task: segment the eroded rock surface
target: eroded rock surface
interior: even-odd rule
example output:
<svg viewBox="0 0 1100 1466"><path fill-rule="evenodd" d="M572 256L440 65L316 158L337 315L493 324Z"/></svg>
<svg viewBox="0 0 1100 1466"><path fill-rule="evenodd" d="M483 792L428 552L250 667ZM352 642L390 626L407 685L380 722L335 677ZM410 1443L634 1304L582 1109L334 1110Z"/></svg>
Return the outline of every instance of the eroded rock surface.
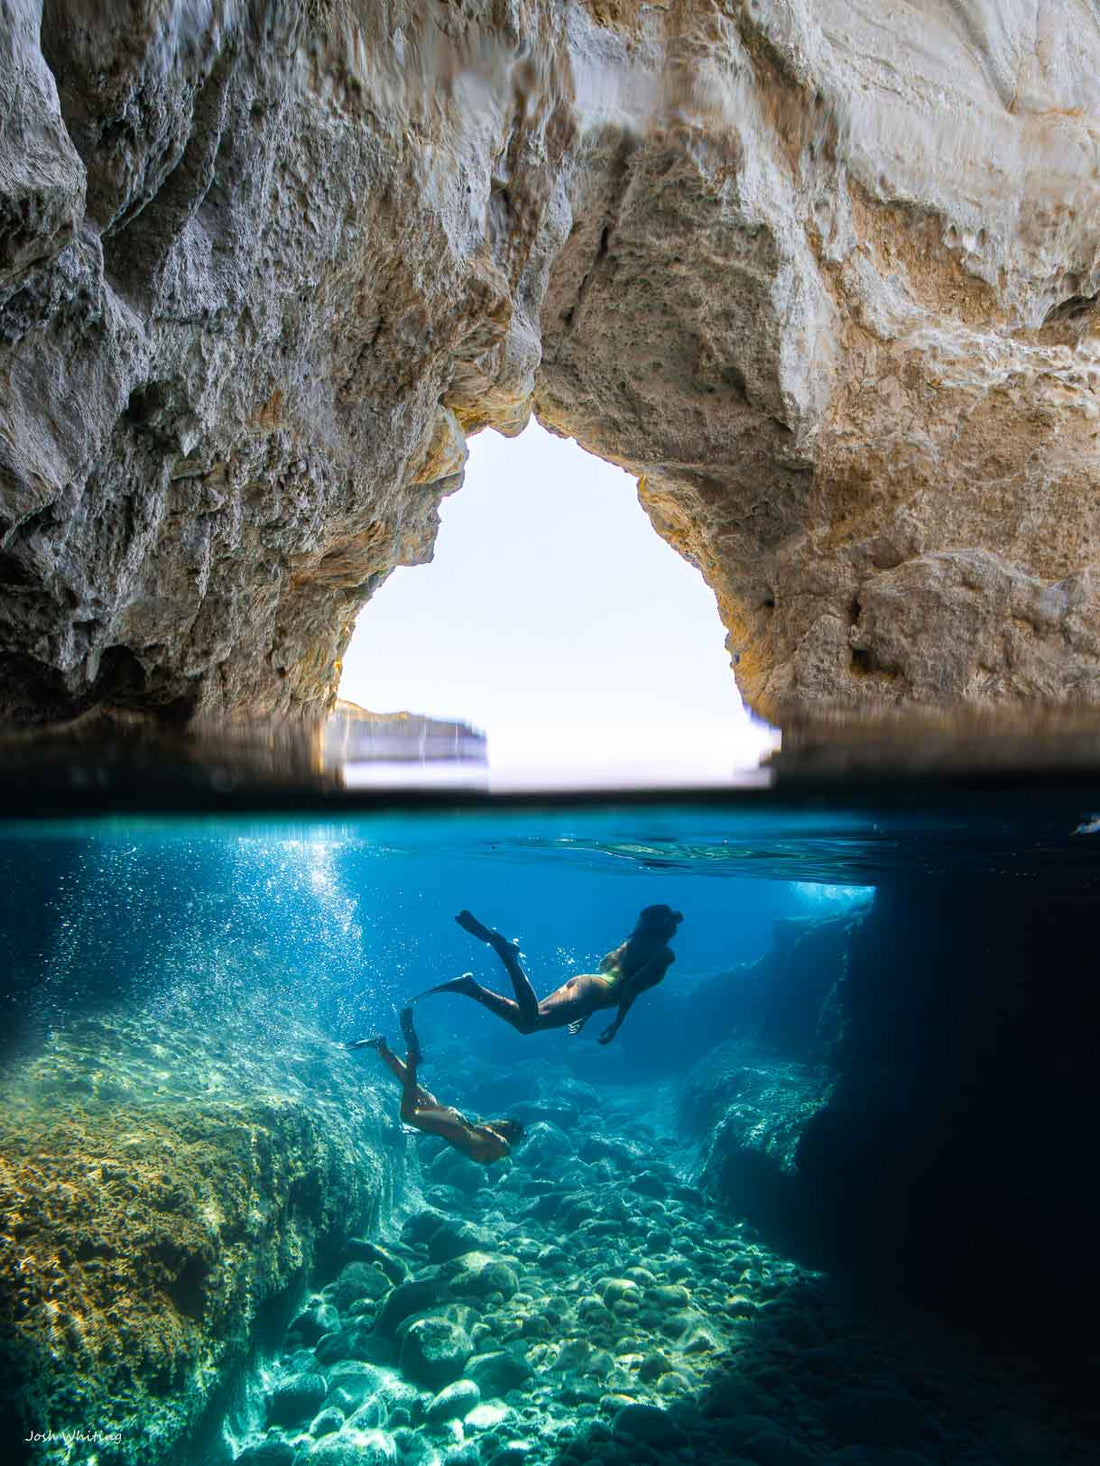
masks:
<svg viewBox="0 0 1100 1466"><path fill-rule="evenodd" d="M637 473L654 527L700 566L717 593L746 699L777 720L828 709L1090 704L1100 696L1097 502L1100 24L1087 0L898 3L885 26L871 0L696 0L652 6L625 0L442 4L221 0L103 10L82 0L3 0L0 159L0 662L8 717L68 717L98 703L148 708L179 717L318 715L329 705L356 610L394 566L430 558L439 499L461 484L465 434L488 424L515 433L530 414Z"/></svg>
<svg viewBox="0 0 1100 1466"><path fill-rule="evenodd" d="M323 1039L288 1022L281 1042L250 1054L243 1025L185 1031L168 1024L116 1015L77 1022L57 1035L33 1062L5 1074L0 1132L0 1196L5 1223L0 1245L0 1354L4 1419L52 1436L35 1445L36 1460L69 1461L74 1431L96 1431L99 1460L120 1463L174 1460L182 1441L200 1441L203 1429L267 1330L286 1320L313 1267L333 1259L349 1227L374 1228L387 1217L400 1182L402 1153L375 1092L364 1088L350 1058Z"/></svg>

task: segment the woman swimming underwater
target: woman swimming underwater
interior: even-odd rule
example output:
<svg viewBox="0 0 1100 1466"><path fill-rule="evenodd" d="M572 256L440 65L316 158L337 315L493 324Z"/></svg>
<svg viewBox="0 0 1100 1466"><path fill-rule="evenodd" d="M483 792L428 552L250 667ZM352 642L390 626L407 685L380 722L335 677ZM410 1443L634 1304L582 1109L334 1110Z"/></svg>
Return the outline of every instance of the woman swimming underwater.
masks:
<svg viewBox="0 0 1100 1466"><path fill-rule="evenodd" d="M480 922L467 910L455 917L462 928L493 948L505 966L513 987L515 998L506 997L479 984L470 972L429 989L412 1001L437 993L456 993L472 998L523 1034L566 1026L575 1034L595 1011L617 1008L616 1019L598 1036L601 1044L611 1043L637 996L661 982L675 957L668 945L683 917L666 905L644 907L634 929L624 942L601 960L598 973L576 975L540 1001L521 965L517 944Z"/></svg>
<svg viewBox="0 0 1100 1466"><path fill-rule="evenodd" d="M444 1105L418 1083L418 1071L423 1059L410 1008L406 1007L400 1012L400 1026L406 1042L406 1057L403 1061L389 1049L384 1037L380 1035L345 1045L349 1050L374 1049L402 1086L400 1115L403 1122L426 1133L438 1136L473 1161L488 1165L509 1155L524 1132L520 1122L508 1119L471 1121L453 1107Z"/></svg>

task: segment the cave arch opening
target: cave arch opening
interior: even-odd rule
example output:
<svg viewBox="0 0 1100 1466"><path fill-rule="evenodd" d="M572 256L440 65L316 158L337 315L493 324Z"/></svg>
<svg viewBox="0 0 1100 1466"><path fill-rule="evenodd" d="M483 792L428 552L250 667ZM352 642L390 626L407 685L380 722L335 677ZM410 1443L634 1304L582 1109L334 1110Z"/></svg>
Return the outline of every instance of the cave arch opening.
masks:
<svg viewBox="0 0 1100 1466"><path fill-rule="evenodd" d="M396 569L361 612L343 664L339 696L377 713L407 712L470 724L486 733L490 770L499 777L534 773L540 782L723 782L756 767L779 735L748 712L735 686L715 598L701 574L656 533L638 499L636 483L627 473L533 423L516 439L485 431L472 438L463 488L440 505L441 524L431 565Z"/></svg>

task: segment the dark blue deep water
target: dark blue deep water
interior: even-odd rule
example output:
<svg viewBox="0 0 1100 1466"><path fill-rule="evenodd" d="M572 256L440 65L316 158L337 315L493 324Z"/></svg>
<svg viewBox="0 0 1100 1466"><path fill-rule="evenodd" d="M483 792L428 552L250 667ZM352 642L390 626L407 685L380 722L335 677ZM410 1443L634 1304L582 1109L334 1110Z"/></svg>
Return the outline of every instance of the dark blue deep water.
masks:
<svg viewBox="0 0 1100 1466"><path fill-rule="evenodd" d="M684 801L484 805L9 821L0 840L3 1137L0 1158L4 1458L49 1463L315 1463L319 1466L628 1466L676 1461L711 1466L1035 1466L1100 1460L1096 1415L1097 918L1100 787L1081 779L1052 785L931 786ZM416 1005L425 1087L471 1119L518 1118L526 1134L511 1156L488 1167L399 1122L400 1087L375 1053L342 1046L380 1032L402 1054L397 1011L414 993L464 972L510 995L504 966L453 919L464 907L515 939L540 997L597 964L657 902L684 913L666 980L639 998L611 1044L597 1039L614 1012L597 1013L583 1030L518 1034L463 995L432 995Z"/></svg>

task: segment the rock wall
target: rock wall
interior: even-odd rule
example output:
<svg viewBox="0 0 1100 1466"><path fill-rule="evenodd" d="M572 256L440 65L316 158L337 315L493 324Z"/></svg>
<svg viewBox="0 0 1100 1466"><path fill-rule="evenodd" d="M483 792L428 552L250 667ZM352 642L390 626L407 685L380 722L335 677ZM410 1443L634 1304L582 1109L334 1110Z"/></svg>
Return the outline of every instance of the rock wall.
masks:
<svg viewBox="0 0 1100 1466"><path fill-rule="evenodd" d="M375 1229L391 1208L403 1154L392 1116L348 1058L318 1036L288 1022L281 1042L251 1053L247 1022L187 1031L152 1019L114 1015L71 1023L36 1059L4 1073L0 1133L0 1204L6 1222L0 1248L0 1408L18 1443L38 1431L41 1441L15 1447L11 1460L70 1462L75 1431L87 1432L76 1452L110 1466L167 1462L211 1432L253 1350L278 1338L315 1265L331 1266L348 1231Z"/></svg>
<svg viewBox="0 0 1100 1466"><path fill-rule="evenodd" d="M1088 0L898 3L885 27L877 4L834 0L513 1L183 0L107 8L80 0L0 0L0 711L14 719L69 718L93 706L135 707L178 720L320 715L330 704L356 611L393 567L430 558L440 497L461 485L465 432L521 429L529 414L636 473L654 527L702 569L717 593L742 691L755 710L778 721L830 710L1086 705L1100 696L1097 494L1100 24Z"/></svg>
<svg viewBox="0 0 1100 1466"><path fill-rule="evenodd" d="M1077 969L1098 916L1095 898L1029 881L1007 893L1002 883L917 880L879 888L867 914L842 922L797 925L729 996L727 1028L711 1023L720 1044L689 1073L680 1092L680 1123L700 1145L701 1177L727 1205L819 1265L840 1266L880 1302L899 1297L1018 1326L1089 1330L1100 1293L1092 1243L1100 1215L1085 1161L1100 1114L1094 1080L1100 1007L1095 983Z"/></svg>

